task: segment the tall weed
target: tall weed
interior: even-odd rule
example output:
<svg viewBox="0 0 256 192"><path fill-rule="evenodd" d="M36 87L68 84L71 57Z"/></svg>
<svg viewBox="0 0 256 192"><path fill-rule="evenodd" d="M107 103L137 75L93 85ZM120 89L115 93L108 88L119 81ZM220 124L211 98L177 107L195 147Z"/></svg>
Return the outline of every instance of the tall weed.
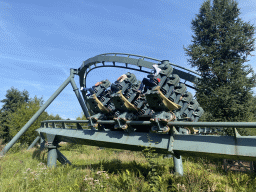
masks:
<svg viewBox="0 0 256 192"><path fill-rule="evenodd" d="M46 168L47 158L47 149L41 152L37 149L19 151L19 145L17 145L17 152L13 151L0 158L0 191L57 191L131 191L214 191L255 191L256 181L254 174L238 173L230 172L226 173L217 169L218 163L214 164L213 160L201 158L198 159L184 158L184 176L182 177L173 174L173 163L172 159L165 158L161 155L154 153L153 148L147 148L142 152L133 152L122 150L114 150L110 149L99 150L99 148L90 146L81 146L72 148L68 147L64 143L61 152L72 162L71 166L68 165L64 166L58 163L57 168L52 169Z"/></svg>

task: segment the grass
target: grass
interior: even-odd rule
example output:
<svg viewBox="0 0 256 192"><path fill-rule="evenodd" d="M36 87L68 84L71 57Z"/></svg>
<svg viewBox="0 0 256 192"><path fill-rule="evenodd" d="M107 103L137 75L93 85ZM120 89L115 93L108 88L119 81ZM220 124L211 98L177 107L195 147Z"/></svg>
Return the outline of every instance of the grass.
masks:
<svg viewBox="0 0 256 192"><path fill-rule="evenodd" d="M16 144L5 156L0 158L0 192L23 191L86 191L107 191L109 192L116 191L120 192L125 191L188 191L194 192L203 191L240 191L256 191L256 180L254 174L246 173L235 173L230 171L226 173L223 171L218 161L210 161L204 158L183 158L184 174L183 178L174 174L174 167L172 158L166 158L162 155L154 155L149 152L134 152L123 150L105 149L101 149L97 147L65 144L62 144L60 150L72 163L72 166L67 165L63 166L59 162L57 168L46 168L47 158L47 154L46 150L41 152L37 147L26 152L25 148L20 150L19 144ZM151 157L150 162L148 157Z"/></svg>

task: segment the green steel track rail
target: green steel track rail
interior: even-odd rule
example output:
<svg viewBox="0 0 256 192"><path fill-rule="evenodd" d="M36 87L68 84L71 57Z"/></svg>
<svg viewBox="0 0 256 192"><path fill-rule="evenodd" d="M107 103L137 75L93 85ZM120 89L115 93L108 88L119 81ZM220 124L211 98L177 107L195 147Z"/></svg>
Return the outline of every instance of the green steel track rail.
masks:
<svg viewBox="0 0 256 192"><path fill-rule="evenodd" d="M226 127L245 128L256 128L256 122L195 122L171 121L173 122L169 122L168 125L173 126L182 126L189 127L187 126L200 127ZM47 123L89 123L89 120L46 120L41 122L41 127L42 127ZM127 124L132 125L151 125L151 122L149 121L126 121ZM102 124L112 124L117 123L113 120L98 120L97 123Z"/></svg>
<svg viewBox="0 0 256 192"><path fill-rule="evenodd" d="M101 54L84 61L80 68L78 70L78 74L80 77L80 86L82 87L86 86L86 80L88 73L94 69L104 67L112 67L123 68L142 72L149 73L148 69L153 69L152 65L161 62L162 60L152 58L144 56L124 53L104 53L106 54ZM198 78L200 78L200 74L194 71L185 68L175 64L169 63L173 68L173 73L179 75L179 77L185 81L186 86L195 89L195 87L186 83L187 81L192 83L196 83ZM116 63L120 63L124 64L123 66L117 65L116 64Z"/></svg>

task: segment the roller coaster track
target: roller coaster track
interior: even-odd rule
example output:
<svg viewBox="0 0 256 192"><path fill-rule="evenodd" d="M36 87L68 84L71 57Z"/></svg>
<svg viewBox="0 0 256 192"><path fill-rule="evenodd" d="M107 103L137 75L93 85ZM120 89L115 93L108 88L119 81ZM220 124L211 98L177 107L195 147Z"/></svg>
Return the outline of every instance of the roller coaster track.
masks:
<svg viewBox="0 0 256 192"><path fill-rule="evenodd" d="M157 62L158 63L162 61L162 60L157 59L149 57L139 55L123 53L105 53L93 57L88 59L84 61L80 68L78 70L78 74L80 77L80 86L82 87L86 86L86 79L88 74L94 69L100 68L103 67L114 67L128 69L132 70L146 73L150 73L147 69L153 69L152 65L156 63ZM193 84L197 82L198 78L200 78L200 74L194 71L187 69L183 67L169 62L169 63L173 68L173 73L179 75L179 77L185 81L184 84L189 87L193 89L195 89L194 85ZM192 85L186 84L187 81L192 83ZM123 66L119 65L116 63L120 63L124 64Z"/></svg>

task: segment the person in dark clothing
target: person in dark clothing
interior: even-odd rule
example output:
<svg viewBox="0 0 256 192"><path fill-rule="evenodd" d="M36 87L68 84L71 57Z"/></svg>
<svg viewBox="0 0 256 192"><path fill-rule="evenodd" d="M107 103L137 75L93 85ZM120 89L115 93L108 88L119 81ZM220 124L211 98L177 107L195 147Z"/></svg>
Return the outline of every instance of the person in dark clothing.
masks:
<svg viewBox="0 0 256 192"><path fill-rule="evenodd" d="M144 92L143 90L144 94L148 89L148 88L152 87L156 85L154 81L154 78L158 75L161 70L156 63L154 66L153 64L154 71L154 75L148 75L149 78L143 78L143 79L138 90L139 92L143 92L142 91L144 87ZM161 79L157 78L158 83L161 81L159 80Z"/></svg>
<svg viewBox="0 0 256 192"><path fill-rule="evenodd" d="M143 79L138 90L139 90L141 93L144 87L144 91L142 92L147 92L148 88L151 87L155 86L155 84L153 78L154 77L149 77L149 79L147 78L143 78Z"/></svg>
<svg viewBox="0 0 256 192"><path fill-rule="evenodd" d="M94 88L98 86L103 83L103 81L99 81L101 82L98 82L93 86L90 88L81 87L81 91L85 91L85 92L89 91L90 93L86 95L89 96L94 94Z"/></svg>

